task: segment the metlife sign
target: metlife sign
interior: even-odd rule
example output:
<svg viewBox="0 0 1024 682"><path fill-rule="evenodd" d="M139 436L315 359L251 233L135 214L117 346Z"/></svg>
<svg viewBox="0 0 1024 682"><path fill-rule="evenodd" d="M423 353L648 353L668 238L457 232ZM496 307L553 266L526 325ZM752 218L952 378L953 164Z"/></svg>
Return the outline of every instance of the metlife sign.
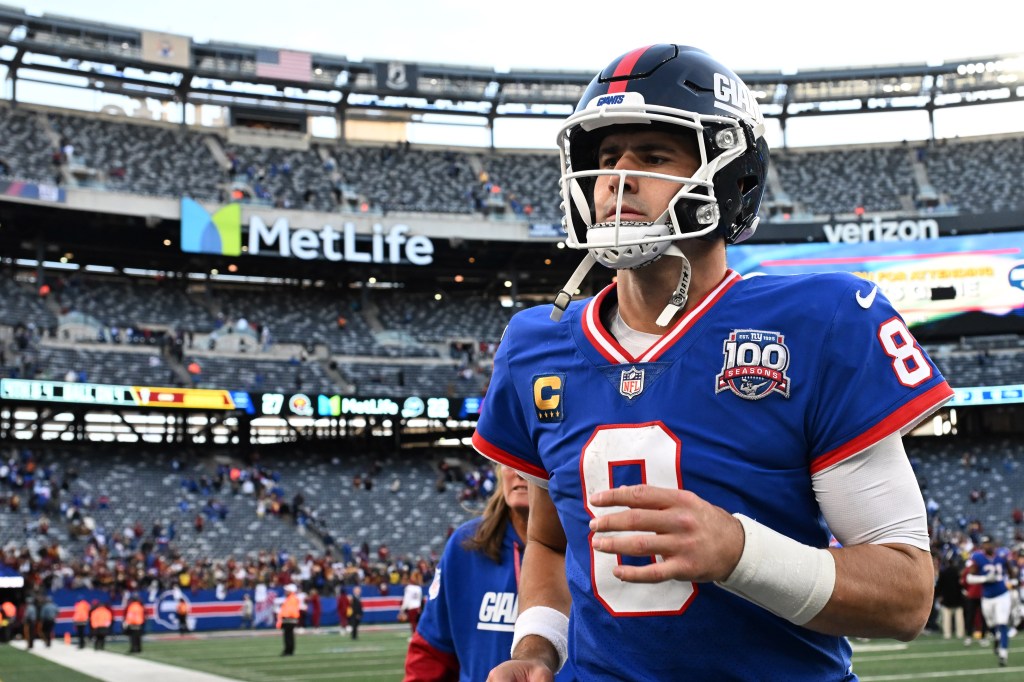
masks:
<svg viewBox="0 0 1024 682"><path fill-rule="evenodd" d="M259 255L265 251L274 251L282 257L292 257L304 260L322 259L358 263L385 263L398 264L404 260L414 265L423 266L433 263L434 248L430 238L420 235L410 237L408 226L397 224L386 229L380 224L373 224L369 245L357 243L356 224L348 222L343 225L340 231L329 225L324 225L319 231L308 228L291 228L286 218L280 218L269 226L258 216L252 216L249 221L248 242L248 254Z"/></svg>
<svg viewBox="0 0 1024 682"><path fill-rule="evenodd" d="M241 204L229 204L211 213L192 199L183 198L181 204L181 247L184 252L234 256L241 256L243 251L249 255L269 255L306 260L346 261L353 263L399 264L404 262L419 266L431 265L435 247L427 236L409 235L409 226L398 224L387 227L380 224L372 225L370 234L358 233L356 223L346 221L339 230L329 224L317 229L292 227L287 218L281 217L269 224L259 215L250 216L245 250L242 246L243 237Z"/></svg>

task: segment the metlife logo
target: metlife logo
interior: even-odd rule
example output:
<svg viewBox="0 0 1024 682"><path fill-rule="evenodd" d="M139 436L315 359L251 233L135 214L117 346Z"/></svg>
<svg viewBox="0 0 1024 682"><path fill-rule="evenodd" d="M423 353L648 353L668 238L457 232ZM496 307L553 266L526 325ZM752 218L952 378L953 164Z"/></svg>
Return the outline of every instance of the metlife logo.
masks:
<svg viewBox="0 0 1024 682"><path fill-rule="evenodd" d="M404 259L414 265L423 266L433 263L434 246L428 237L420 235L408 236L409 227L397 224L386 229L382 224L373 224L370 238L369 249L358 243L355 223L345 223L340 231L329 225L324 225L319 231L308 228L291 228L286 218L280 218L269 226L258 216L252 216L249 221L248 240L248 254L259 255L266 250L275 250L279 256L310 260L322 258L327 260L360 263L384 263L399 264Z"/></svg>
<svg viewBox="0 0 1024 682"><path fill-rule="evenodd" d="M287 218L279 218L269 224L260 216L252 215L248 221L246 256L269 255L306 260L344 261L354 263L398 264L403 262L419 266L431 265L435 247L427 236L409 235L409 226L398 224L387 227L378 223L372 225L370 234L358 232L355 222L346 222L339 229L327 224L318 229L292 227ZM181 213L182 251L226 255L241 255L241 209L237 203L209 212L191 199L183 199Z"/></svg>

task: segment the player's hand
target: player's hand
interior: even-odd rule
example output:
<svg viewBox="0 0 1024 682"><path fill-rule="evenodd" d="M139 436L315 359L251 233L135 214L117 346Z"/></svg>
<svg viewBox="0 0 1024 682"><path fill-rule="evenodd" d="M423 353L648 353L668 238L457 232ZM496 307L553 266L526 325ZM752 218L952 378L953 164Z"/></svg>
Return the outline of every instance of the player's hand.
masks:
<svg viewBox="0 0 1024 682"><path fill-rule="evenodd" d="M707 502L690 491L641 485L598 491L589 497L590 508L596 516L589 524L593 534L592 542L595 550L613 554L644 557L657 556L661 560L644 566L617 565L612 572L616 577L627 582L650 583L672 580L703 582L726 580L737 564L744 546L744 531L739 521L724 510Z"/></svg>
<svg viewBox="0 0 1024 682"><path fill-rule="evenodd" d="M554 676L550 669L540 661L530 660L508 660L492 670L487 678L487 682L553 682Z"/></svg>

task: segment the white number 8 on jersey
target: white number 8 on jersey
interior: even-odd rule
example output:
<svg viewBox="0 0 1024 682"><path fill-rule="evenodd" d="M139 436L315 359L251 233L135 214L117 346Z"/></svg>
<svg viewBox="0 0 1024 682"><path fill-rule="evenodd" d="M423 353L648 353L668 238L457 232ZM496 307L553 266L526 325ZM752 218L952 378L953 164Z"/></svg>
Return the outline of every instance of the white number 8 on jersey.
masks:
<svg viewBox="0 0 1024 682"><path fill-rule="evenodd" d="M639 466L643 483L663 488L682 489L680 462L681 445L678 439L660 422L639 425L605 426L597 429L583 450L581 470L585 504L591 516L604 515L623 511L626 507L611 507L591 508L586 501L596 491L612 489L614 468L625 466ZM618 555L595 551L591 543L592 578L595 595L610 613L617 616L638 615L675 615L686 609L697 592L693 583L674 580L660 583L627 583L616 578L612 572L620 560ZM660 562L663 557L651 557ZM589 542L595 534L590 533Z"/></svg>

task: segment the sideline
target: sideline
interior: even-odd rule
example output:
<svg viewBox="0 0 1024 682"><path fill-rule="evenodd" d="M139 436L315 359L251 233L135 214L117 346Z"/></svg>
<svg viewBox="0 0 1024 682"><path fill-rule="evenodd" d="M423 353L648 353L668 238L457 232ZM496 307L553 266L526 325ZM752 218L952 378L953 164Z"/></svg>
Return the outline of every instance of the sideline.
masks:
<svg viewBox="0 0 1024 682"><path fill-rule="evenodd" d="M234 679L199 671L191 670L111 652L93 650L90 646L80 650L76 644L68 645L62 640L55 638L51 647L40 646L39 642L29 651L24 640L18 640L9 644L29 653L106 682L138 682L142 680L149 682L241 682Z"/></svg>

